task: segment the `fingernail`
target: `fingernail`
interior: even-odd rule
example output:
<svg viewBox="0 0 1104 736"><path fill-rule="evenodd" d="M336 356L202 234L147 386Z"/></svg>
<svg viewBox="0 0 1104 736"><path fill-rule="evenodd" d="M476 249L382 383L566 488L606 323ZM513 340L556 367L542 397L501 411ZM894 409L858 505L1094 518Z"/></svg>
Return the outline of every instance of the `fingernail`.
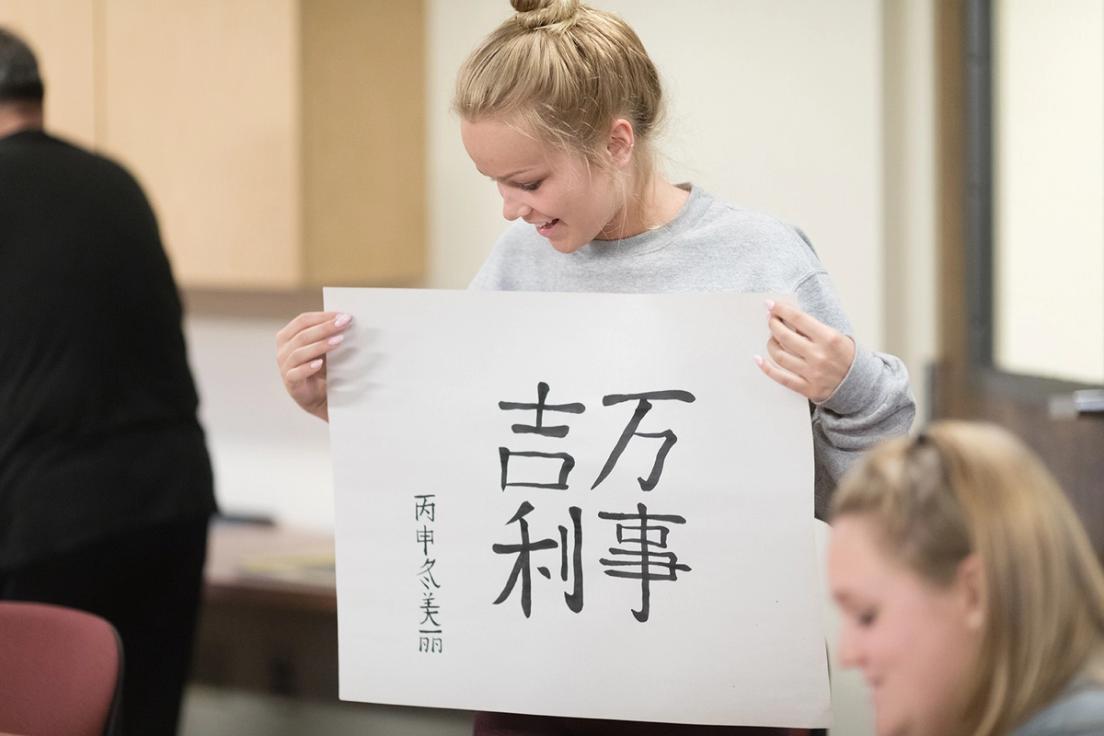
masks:
<svg viewBox="0 0 1104 736"><path fill-rule="evenodd" d="M312 369L316 369L320 367L323 363L323 359L316 359L309 364Z"/></svg>
<svg viewBox="0 0 1104 736"><path fill-rule="evenodd" d="M772 300L767 299L765 302L768 312L770 312L775 306L775 302Z"/></svg>
<svg viewBox="0 0 1104 736"><path fill-rule="evenodd" d="M334 327L341 327L345 325L351 321L352 317L351 315L344 313L338 315L334 321Z"/></svg>
<svg viewBox="0 0 1104 736"><path fill-rule="evenodd" d="M753 359L757 366L762 367L764 362L762 357L758 355L753 355Z"/></svg>
<svg viewBox="0 0 1104 736"><path fill-rule="evenodd" d="M331 346L340 344L345 338L344 334L340 334L329 338L328 343Z"/></svg>

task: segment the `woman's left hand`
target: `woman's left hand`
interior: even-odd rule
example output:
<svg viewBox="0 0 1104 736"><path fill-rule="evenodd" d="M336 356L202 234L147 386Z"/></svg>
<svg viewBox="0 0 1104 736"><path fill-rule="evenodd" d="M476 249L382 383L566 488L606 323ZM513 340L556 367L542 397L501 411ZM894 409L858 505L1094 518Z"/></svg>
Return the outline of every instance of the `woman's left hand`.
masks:
<svg viewBox="0 0 1104 736"><path fill-rule="evenodd" d="M767 344L769 360L757 355L754 360L768 377L817 403L824 401L833 394L849 371L855 355L855 344L851 338L824 324L795 306L767 301L771 337Z"/></svg>

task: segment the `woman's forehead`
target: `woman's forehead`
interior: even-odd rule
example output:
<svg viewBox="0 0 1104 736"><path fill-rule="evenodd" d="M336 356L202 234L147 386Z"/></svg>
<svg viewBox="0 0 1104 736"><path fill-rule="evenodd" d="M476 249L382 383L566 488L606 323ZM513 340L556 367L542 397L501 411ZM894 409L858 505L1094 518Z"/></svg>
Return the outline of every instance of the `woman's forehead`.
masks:
<svg viewBox="0 0 1104 736"><path fill-rule="evenodd" d="M887 550L879 528L871 519L860 516L845 516L834 521L829 541L828 557L830 574L835 580L852 582L875 579L880 582L909 572L906 567Z"/></svg>
<svg viewBox="0 0 1104 736"><path fill-rule="evenodd" d="M461 124L461 134L466 146L476 146L483 152L500 156L530 156L543 154L549 147L518 124L495 118L488 118L473 121L464 119Z"/></svg>
<svg viewBox="0 0 1104 736"><path fill-rule="evenodd" d="M464 145L469 155L482 173L493 178L509 178L518 173L554 165L564 153L514 124L497 119L484 119L476 121L461 121L461 134Z"/></svg>

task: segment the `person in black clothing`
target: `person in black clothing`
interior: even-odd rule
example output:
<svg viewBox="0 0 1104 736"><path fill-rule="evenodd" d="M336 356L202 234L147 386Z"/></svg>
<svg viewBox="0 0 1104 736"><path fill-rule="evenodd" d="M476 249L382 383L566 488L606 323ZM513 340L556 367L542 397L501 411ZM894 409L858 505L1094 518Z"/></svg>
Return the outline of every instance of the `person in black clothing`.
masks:
<svg viewBox="0 0 1104 736"><path fill-rule="evenodd" d="M149 736L175 733L195 627L209 519L215 508L211 466L197 412L198 399L186 359L181 306L153 213L138 183L117 164L48 135L43 129L43 86L32 51L17 37L0 27L0 599L48 602L88 610L111 620L122 637L125 660L121 732Z"/></svg>

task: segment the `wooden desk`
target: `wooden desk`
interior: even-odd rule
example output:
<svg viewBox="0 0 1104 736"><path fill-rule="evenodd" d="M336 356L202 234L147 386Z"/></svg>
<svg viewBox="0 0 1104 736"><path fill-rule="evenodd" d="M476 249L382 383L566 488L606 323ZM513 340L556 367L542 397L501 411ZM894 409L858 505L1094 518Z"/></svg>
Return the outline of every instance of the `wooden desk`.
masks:
<svg viewBox="0 0 1104 736"><path fill-rule="evenodd" d="M336 595L332 574L333 540L331 535L298 531L275 526L214 522L211 527L204 590L191 677L205 684L284 695L337 700L337 636Z"/></svg>

